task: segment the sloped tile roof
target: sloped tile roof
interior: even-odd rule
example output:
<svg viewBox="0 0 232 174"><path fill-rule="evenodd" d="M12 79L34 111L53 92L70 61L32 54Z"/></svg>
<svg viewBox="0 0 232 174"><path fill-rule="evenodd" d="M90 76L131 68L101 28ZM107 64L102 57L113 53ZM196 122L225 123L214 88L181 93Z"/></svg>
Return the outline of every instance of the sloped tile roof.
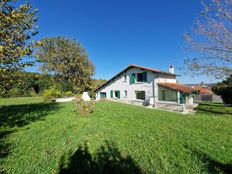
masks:
<svg viewBox="0 0 232 174"><path fill-rule="evenodd" d="M192 86L193 89L200 92L198 93L201 94L205 94L212 95L213 93L211 89L206 87L204 87L200 85L195 85L197 86Z"/></svg>
<svg viewBox="0 0 232 174"><path fill-rule="evenodd" d="M178 83L158 83L158 85L168 88L178 91L180 91L186 93L191 93L195 91L196 91L196 90L189 86L180 84Z"/></svg>

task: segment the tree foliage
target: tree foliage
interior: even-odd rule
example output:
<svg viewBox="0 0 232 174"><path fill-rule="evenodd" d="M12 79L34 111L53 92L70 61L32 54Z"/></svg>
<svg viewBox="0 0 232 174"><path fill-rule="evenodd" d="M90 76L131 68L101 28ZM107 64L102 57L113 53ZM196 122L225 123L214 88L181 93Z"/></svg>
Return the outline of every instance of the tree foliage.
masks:
<svg viewBox="0 0 232 174"><path fill-rule="evenodd" d="M91 77L94 73L94 66L90 60L89 61L88 55L85 49L83 49L79 42L77 42L74 40L63 37L56 37L52 38L46 38L41 40L42 46L38 48L35 55L39 61L43 63L41 67L42 71L47 72L55 76L57 81L61 81L64 83L69 82L74 86L75 90L80 92L89 89L91 84Z"/></svg>
<svg viewBox="0 0 232 174"><path fill-rule="evenodd" d="M227 77L232 74L232 41L232 0L211 0L209 4L202 3L204 8L201 14L194 25L192 32L184 34L184 38L190 46L188 49L195 57L186 59L186 62L190 70L197 74L204 74L216 77L217 78Z"/></svg>
<svg viewBox="0 0 232 174"><path fill-rule="evenodd" d="M102 85L107 82L107 80L101 79L92 79L91 82L90 90L89 94L91 98L95 98L95 94L96 94L95 90Z"/></svg>
<svg viewBox="0 0 232 174"><path fill-rule="evenodd" d="M15 83L13 87L6 93L5 91L0 88L0 97L15 97L26 96L30 96L38 94L41 94L44 90L48 89L53 86L52 78L53 77L47 74L43 74L33 73L21 71L16 71L18 72L14 72L14 77L17 78L17 83Z"/></svg>
<svg viewBox="0 0 232 174"><path fill-rule="evenodd" d="M95 90L102 85L107 82L107 80L101 79L92 79L91 84L91 90Z"/></svg>
<svg viewBox="0 0 232 174"><path fill-rule="evenodd" d="M222 98L224 103L227 104L231 105L232 107L232 75L229 76L231 77L229 77L225 80L222 82L215 85L212 89L215 94L220 95L221 95Z"/></svg>
<svg viewBox="0 0 232 174"><path fill-rule="evenodd" d="M0 3L0 79L1 83L0 84L0 88L2 93L7 93L14 85L18 83L17 78L18 80L16 71L20 70L26 66L32 65L32 61L27 61L23 58L31 56L33 51L33 47L37 45L37 42L31 41L31 37L38 33L35 25L38 19L36 16L37 9L32 9L32 6L28 3L22 4L18 7L14 7L16 1L8 0L1 0Z"/></svg>

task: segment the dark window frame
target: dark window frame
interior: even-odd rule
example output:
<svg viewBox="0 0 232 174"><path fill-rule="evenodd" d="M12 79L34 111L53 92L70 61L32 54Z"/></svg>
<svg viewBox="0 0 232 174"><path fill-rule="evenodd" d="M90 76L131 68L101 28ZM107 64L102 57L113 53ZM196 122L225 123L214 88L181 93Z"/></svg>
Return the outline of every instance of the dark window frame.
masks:
<svg viewBox="0 0 232 174"><path fill-rule="evenodd" d="M137 76L136 81L139 82L144 82L144 78L143 73L137 73Z"/></svg>
<svg viewBox="0 0 232 174"><path fill-rule="evenodd" d="M146 91L135 91L135 100L144 100L142 101L146 100ZM139 94L139 95L138 97L138 93L142 93L144 94Z"/></svg>

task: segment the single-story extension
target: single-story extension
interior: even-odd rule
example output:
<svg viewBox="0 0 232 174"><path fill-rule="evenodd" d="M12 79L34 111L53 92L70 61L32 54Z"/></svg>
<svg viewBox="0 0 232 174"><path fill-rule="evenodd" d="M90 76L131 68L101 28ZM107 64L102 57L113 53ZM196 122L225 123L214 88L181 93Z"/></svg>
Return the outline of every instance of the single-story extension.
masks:
<svg viewBox="0 0 232 174"><path fill-rule="evenodd" d="M177 111L185 112L187 107L193 104L194 89L189 86L185 85L179 84L176 78L178 75L174 73L174 67L170 66L168 72L161 71L156 69L148 68L132 64L127 67L109 80L97 89L96 90L96 100L108 99L111 100L118 100L124 102L154 107Z"/></svg>

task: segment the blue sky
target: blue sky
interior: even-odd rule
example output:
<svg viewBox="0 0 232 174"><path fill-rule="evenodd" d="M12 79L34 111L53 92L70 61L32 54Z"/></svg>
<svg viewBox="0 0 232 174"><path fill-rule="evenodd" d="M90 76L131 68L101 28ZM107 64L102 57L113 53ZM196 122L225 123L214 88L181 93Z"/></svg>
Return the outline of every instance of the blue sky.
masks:
<svg viewBox="0 0 232 174"><path fill-rule="evenodd" d="M202 81L208 82L212 80L206 77L191 77L191 73L186 74L184 63L185 54L183 48L185 44L182 37L184 33L190 29L196 17L200 12L202 8L199 0L116 0L48 0L44 1L30 0L31 4L39 10L38 14L39 20L38 24L39 28L39 33L36 37L37 40L45 37L62 36L73 38L81 42L83 46L89 53L89 57L96 67L95 78L108 79L130 64L136 64L148 67L159 69L166 71L170 64L174 65L176 73L183 76L178 79L183 83L198 83ZM29 71L36 71L39 67L33 67L26 69Z"/></svg>

